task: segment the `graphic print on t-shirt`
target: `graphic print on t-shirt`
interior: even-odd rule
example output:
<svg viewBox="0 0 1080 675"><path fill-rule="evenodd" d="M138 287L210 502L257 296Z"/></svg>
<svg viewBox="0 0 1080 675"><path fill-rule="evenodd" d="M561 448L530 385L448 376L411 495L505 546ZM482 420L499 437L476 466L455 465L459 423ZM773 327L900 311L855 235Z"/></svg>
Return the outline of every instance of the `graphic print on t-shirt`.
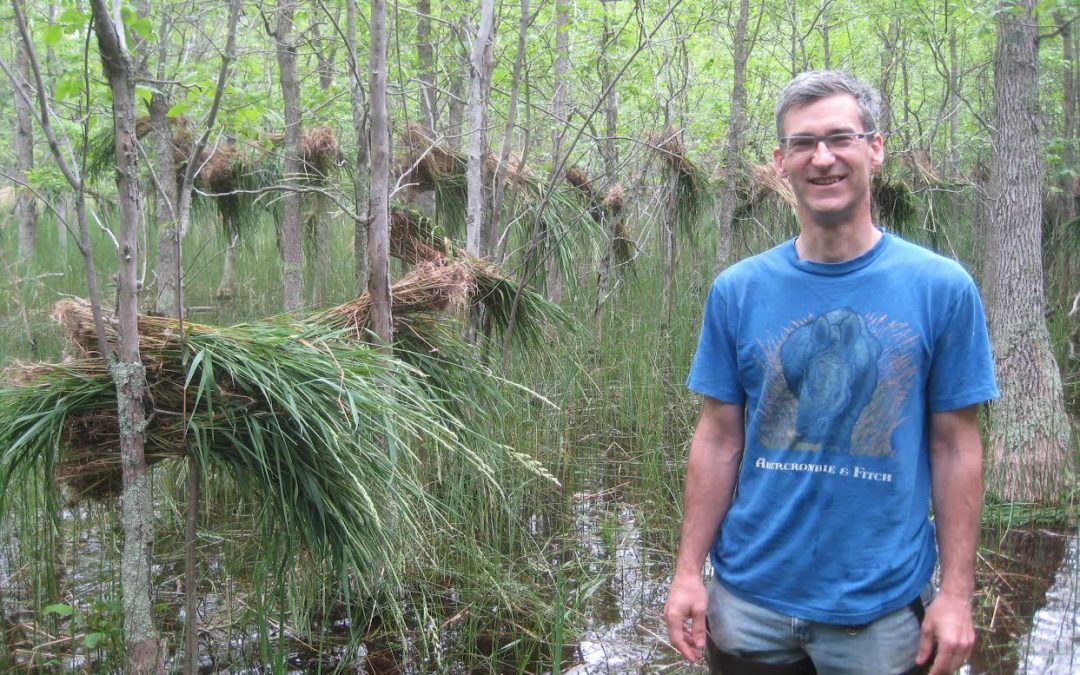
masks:
<svg viewBox="0 0 1080 675"><path fill-rule="evenodd" d="M792 322L777 339L764 343L766 380L760 417L755 423L758 442L766 448L832 452L879 456L893 455L890 436L899 423L903 401L911 387L915 371L914 350L915 336L906 324L888 321L884 316L860 315L846 307Z"/></svg>

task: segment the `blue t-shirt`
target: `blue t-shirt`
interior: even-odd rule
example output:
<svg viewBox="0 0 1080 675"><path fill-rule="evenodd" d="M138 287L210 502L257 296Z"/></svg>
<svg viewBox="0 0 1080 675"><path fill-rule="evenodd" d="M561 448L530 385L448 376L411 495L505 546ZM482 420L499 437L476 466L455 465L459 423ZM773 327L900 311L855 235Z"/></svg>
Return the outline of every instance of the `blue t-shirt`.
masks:
<svg viewBox="0 0 1080 675"><path fill-rule="evenodd" d="M689 389L717 400L746 406L745 444L736 493L712 548L712 563L720 581L738 597L802 619L845 625L865 624L912 601L931 577L936 560L934 528L929 519L929 414L976 404L998 397L983 309L974 281L958 263L886 233L872 249L854 260L833 264L799 261L793 240L731 266L714 281L707 300L698 347L688 380Z"/></svg>

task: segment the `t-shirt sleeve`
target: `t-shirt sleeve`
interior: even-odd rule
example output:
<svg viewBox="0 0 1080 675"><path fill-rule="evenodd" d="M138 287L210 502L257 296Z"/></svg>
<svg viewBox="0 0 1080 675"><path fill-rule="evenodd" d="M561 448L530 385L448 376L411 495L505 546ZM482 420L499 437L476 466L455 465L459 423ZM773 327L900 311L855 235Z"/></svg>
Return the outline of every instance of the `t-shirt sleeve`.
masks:
<svg viewBox="0 0 1080 675"><path fill-rule="evenodd" d="M688 388L695 392L723 402L740 405L745 402L746 395L738 377L737 348L733 333L724 284L719 280L712 285L706 302L698 344L687 381Z"/></svg>
<svg viewBox="0 0 1080 675"><path fill-rule="evenodd" d="M965 282L959 290L935 343L928 386L929 410L934 413L953 410L995 399L999 396L983 306L974 283L965 273Z"/></svg>

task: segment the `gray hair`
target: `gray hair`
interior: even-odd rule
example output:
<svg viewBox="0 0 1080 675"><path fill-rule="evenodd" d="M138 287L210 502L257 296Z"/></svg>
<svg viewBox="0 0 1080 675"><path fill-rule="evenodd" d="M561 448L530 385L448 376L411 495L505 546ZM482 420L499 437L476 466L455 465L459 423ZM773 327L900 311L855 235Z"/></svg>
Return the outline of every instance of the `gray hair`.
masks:
<svg viewBox="0 0 1080 675"><path fill-rule="evenodd" d="M863 131L876 130L881 109L881 96L876 89L844 71L838 70L816 70L804 72L794 77L782 91L775 110L776 129L778 138L784 137L783 123L787 112L793 108L800 108L811 104L820 99L842 94L850 95L855 99Z"/></svg>

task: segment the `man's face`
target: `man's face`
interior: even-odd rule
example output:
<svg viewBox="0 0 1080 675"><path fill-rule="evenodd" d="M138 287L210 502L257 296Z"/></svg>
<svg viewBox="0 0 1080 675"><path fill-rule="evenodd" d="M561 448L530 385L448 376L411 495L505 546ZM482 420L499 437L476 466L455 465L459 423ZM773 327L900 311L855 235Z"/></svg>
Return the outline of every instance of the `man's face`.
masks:
<svg viewBox="0 0 1080 675"><path fill-rule="evenodd" d="M795 193L801 223L809 221L824 227L853 223L870 215L870 176L880 167L884 154L882 136L876 133L869 138L858 139L842 148L829 148L826 143L818 143L812 150L800 152L781 147L774 150L773 165L778 174L788 179ZM856 100L848 94L839 94L818 100L803 107L790 109L784 117L784 137L807 135L820 136L842 133L860 133L866 131L859 118Z"/></svg>

